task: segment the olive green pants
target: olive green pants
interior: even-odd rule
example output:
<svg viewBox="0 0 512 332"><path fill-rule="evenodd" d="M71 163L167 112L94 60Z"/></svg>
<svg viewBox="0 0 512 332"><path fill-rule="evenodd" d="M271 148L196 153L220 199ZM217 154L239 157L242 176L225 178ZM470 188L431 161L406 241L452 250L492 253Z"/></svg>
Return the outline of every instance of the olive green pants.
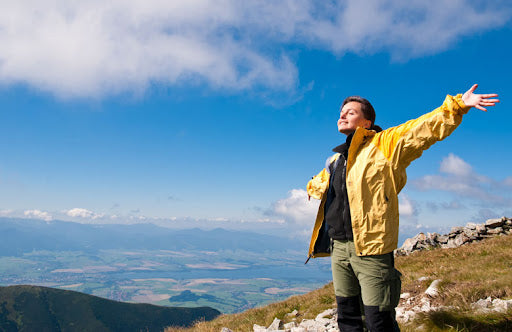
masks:
<svg viewBox="0 0 512 332"><path fill-rule="evenodd" d="M360 256L356 255L355 247L353 241L342 241L334 240L331 256L332 271L334 287L336 296L345 298L349 297L360 296L364 306L378 306L380 311L389 311L394 312L394 309L398 304L400 296L401 282L400 278L401 274L394 266L394 258L392 252L384 255Z"/></svg>

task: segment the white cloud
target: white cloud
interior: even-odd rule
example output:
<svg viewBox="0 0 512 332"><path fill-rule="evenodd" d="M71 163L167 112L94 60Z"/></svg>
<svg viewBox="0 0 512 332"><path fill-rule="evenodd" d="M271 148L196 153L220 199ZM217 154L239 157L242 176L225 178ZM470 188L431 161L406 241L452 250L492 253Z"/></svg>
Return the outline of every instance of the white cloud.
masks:
<svg viewBox="0 0 512 332"><path fill-rule="evenodd" d="M312 226L314 223L318 209L319 204L319 200L308 200L308 196L306 191L301 189L293 189L288 192L287 197L274 203L269 211L267 211L267 215L273 216L277 216L278 218L282 218L288 222L294 223L296 224Z"/></svg>
<svg viewBox="0 0 512 332"><path fill-rule="evenodd" d="M47 221L51 221L53 218L49 213L45 211L41 211L36 209L37 210L28 210L24 211L23 215L29 218L41 219Z"/></svg>
<svg viewBox="0 0 512 332"><path fill-rule="evenodd" d="M101 214L98 214L92 211L82 208L74 208L65 212L66 215L71 217L80 218L96 219L101 218L105 215Z"/></svg>
<svg viewBox="0 0 512 332"><path fill-rule="evenodd" d="M472 167L462 159L452 153L451 153L441 161L440 172L457 176L470 176L473 172Z"/></svg>
<svg viewBox="0 0 512 332"><path fill-rule="evenodd" d="M400 215L407 216L412 216L416 214L416 209L413 203L410 198L406 195L402 193L399 197L399 211Z"/></svg>
<svg viewBox="0 0 512 332"><path fill-rule="evenodd" d="M134 0L46 1L27 0L3 3L0 15L0 82L7 84L23 83L62 97L98 97L127 91L141 93L151 84L206 84L212 87L231 90L262 89L293 92L298 83L297 69L286 47L299 45L330 51L339 55L349 52L363 53L388 52L395 58L405 59L434 53L449 48L462 37L503 26L510 17L510 6L507 2L475 5L472 0L434 0L362 1L354 0L329 2L308 0L286 1L187 0L177 1L148 0L143 2Z"/></svg>
<svg viewBox="0 0 512 332"><path fill-rule="evenodd" d="M486 176L474 172L471 166L459 157L451 153L441 161L440 172L445 174L430 175L426 175L418 179L411 181L413 186L417 189L422 191L439 190L453 193L460 197L464 197L488 204L499 205L504 205L512 203L509 192L500 191L500 183Z"/></svg>

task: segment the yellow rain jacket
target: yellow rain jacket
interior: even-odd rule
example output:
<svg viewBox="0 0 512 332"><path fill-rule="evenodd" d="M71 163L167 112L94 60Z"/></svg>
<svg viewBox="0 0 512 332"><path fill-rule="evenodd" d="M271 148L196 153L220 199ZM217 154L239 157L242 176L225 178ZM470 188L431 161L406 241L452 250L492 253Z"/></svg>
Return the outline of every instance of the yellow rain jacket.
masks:
<svg viewBox="0 0 512 332"><path fill-rule="evenodd" d="M349 148L346 169L346 182L354 241L357 254L361 256L386 254L397 248L399 225L399 207L398 194L407 182L406 167L433 144L449 136L461 122L463 115L471 108L464 105L460 94L455 97L448 95L440 107L416 119L378 133L359 127L355 132ZM312 178L307 185L308 195L321 201L312 235L308 257L318 257L331 255L328 251L315 252L315 246L324 223L324 208L330 176L325 167L319 174ZM331 163L338 159L339 153L331 157Z"/></svg>

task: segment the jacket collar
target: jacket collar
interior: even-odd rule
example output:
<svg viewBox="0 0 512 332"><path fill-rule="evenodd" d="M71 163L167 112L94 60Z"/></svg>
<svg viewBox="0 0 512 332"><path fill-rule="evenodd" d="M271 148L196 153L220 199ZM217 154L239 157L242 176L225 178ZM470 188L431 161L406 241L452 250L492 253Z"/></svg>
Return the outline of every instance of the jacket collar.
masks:
<svg viewBox="0 0 512 332"><path fill-rule="evenodd" d="M347 150L348 151L350 144L354 135L354 131L353 133L349 134L346 139L346 142L332 149L333 152L344 154Z"/></svg>

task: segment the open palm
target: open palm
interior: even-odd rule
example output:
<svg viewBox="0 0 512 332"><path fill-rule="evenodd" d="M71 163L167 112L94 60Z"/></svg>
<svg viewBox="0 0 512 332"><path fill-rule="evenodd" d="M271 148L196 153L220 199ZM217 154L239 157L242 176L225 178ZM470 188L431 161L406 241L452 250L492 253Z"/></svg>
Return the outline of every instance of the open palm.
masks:
<svg viewBox="0 0 512 332"><path fill-rule="evenodd" d="M499 102L499 99L490 99L493 98L498 97L498 94L477 94L473 93L479 85L475 83L470 89L463 94L462 99L466 106L474 107L483 111L488 111L485 107L492 106Z"/></svg>

